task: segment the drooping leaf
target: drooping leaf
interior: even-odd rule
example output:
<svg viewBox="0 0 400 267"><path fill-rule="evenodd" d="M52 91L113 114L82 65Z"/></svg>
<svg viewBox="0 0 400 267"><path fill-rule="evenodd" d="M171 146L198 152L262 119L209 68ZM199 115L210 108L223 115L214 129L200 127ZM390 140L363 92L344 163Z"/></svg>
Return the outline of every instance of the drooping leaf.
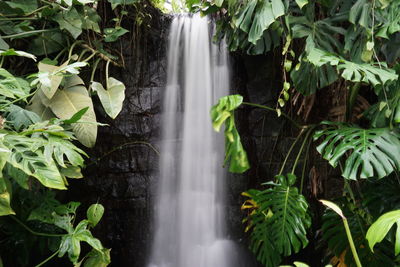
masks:
<svg viewBox="0 0 400 267"><path fill-rule="evenodd" d="M366 28L370 27L369 26L370 17L371 11L371 4L366 0L358 0L352 7L350 10L349 17L349 21L354 24L358 24Z"/></svg>
<svg viewBox="0 0 400 267"><path fill-rule="evenodd" d="M249 169L249 163L247 158L247 154L243 147L241 143L240 136L236 128L234 118L234 110L239 107L243 100L242 96L238 95L229 95L231 96L222 97L216 105L212 107L211 111L211 115L213 124L213 128L218 132L225 122L225 164L230 160L230 164L229 171L231 172L242 173Z"/></svg>
<svg viewBox="0 0 400 267"><path fill-rule="evenodd" d="M34 60L35 62L36 60L36 56L32 54L22 51L17 51L11 48L12 49L5 50L1 50L0 48L0 56L15 56L26 57Z"/></svg>
<svg viewBox="0 0 400 267"><path fill-rule="evenodd" d="M398 225L397 226L395 237L395 253L396 257L400 252L400 210L396 210L394 211L388 212L379 217L370 227L367 232L366 239L372 252L376 243L380 243L385 237L394 224Z"/></svg>
<svg viewBox="0 0 400 267"><path fill-rule="evenodd" d="M328 122L323 122L327 127L326 129L316 132L314 136L315 140L324 138L322 142L317 148L318 151L334 168L343 157L346 160L342 175L344 178L355 180L359 178L369 178L374 177L381 178L387 176L395 170L400 168L400 150L396 149L400 144L400 135L397 131L386 128L364 129L343 124Z"/></svg>
<svg viewBox="0 0 400 267"><path fill-rule="evenodd" d="M87 213L87 217L89 222L93 227L96 226L101 219L104 213L104 207L100 204L93 204L88 208Z"/></svg>
<svg viewBox="0 0 400 267"><path fill-rule="evenodd" d="M92 82L92 90L96 91L105 110L108 115L113 119L115 119L122 109L123 102L125 98L125 85L121 82L111 77L107 79L107 89L105 90L101 84L97 82Z"/></svg>

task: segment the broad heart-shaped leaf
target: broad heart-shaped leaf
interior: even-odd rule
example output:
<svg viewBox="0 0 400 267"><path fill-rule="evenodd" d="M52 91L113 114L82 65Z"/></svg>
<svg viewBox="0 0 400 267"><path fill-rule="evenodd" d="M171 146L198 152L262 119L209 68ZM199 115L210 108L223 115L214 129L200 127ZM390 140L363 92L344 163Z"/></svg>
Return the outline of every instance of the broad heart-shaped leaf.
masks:
<svg viewBox="0 0 400 267"><path fill-rule="evenodd" d="M400 210L396 210L394 211L388 212L379 217L370 227L367 232L366 237L368 241L370 249L373 251L375 244L381 242L395 223L397 226L395 237L395 255L397 256L400 252Z"/></svg>
<svg viewBox="0 0 400 267"><path fill-rule="evenodd" d="M374 177L381 178L387 176L396 169L400 169L400 151L398 148L400 145L400 135L397 131L386 128L382 128L364 129L343 124L328 122L323 122L327 127L326 129L316 132L314 136L314 140L323 139L321 144L317 148L318 151L334 168L342 158L346 158L344 169L342 175L345 179L369 178Z"/></svg>
<svg viewBox="0 0 400 267"><path fill-rule="evenodd" d="M51 65L40 62L39 61L38 68L40 73L47 74L41 76L39 75L40 89L47 98L50 99L53 97L58 88L61 83L63 76L61 73L57 73L58 70L62 67L64 67L68 65L68 61L63 64L64 65L58 66Z"/></svg>
<svg viewBox="0 0 400 267"><path fill-rule="evenodd" d="M308 240L306 235L306 231L311 225L311 220L307 211L308 207L308 203L293 185L296 177L292 174L288 174L287 178L283 175L277 176L278 183L265 183L270 186L263 191L255 190L250 190L243 194L249 197L255 208L250 214L248 220L251 231L251 248L261 262L266 266L276 266L279 264L281 257L290 255L297 252L308 244Z"/></svg>
<svg viewBox="0 0 400 267"><path fill-rule="evenodd" d="M125 100L125 85L121 82L111 77L107 79L107 90L105 90L101 84L97 82L93 82L91 88L96 91L104 108L106 112L112 119L116 118L122 109L124 98Z"/></svg>
<svg viewBox="0 0 400 267"><path fill-rule="evenodd" d="M92 101L88 93L86 88L82 85L83 83L79 77L75 75L67 78L63 90L58 90L51 100L50 105L51 110L61 119L69 119L76 113L84 108L89 107L89 108L78 123L73 124L73 130L78 140L84 145L88 147L93 147L95 143L97 135L97 123Z"/></svg>
<svg viewBox="0 0 400 267"><path fill-rule="evenodd" d="M27 110L15 105L11 105L7 108L6 113L6 117L7 121L11 123L17 131L18 131L27 127L30 125L38 122L41 121L40 117L35 113Z"/></svg>
<svg viewBox="0 0 400 267"><path fill-rule="evenodd" d="M7 161L10 164L14 167L19 169L26 173L26 174L35 178L46 187L57 189L66 189L64 181L57 167L56 163L52 160L48 161L41 150L37 149L37 144L42 142L42 138L27 137L22 135L12 134L8 134L4 136L4 144L11 152Z"/></svg>
<svg viewBox="0 0 400 267"><path fill-rule="evenodd" d="M104 207L100 204L93 204L88 208L87 213L87 217L89 222L93 227L96 226L101 219L104 213Z"/></svg>
<svg viewBox="0 0 400 267"><path fill-rule="evenodd" d="M218 133L223 123L225 122L225 132L224 130L225 138L225 165L229 160L230 162L229 172L242 173L249 169L250 167L247 156L247 154L242 145L239 134L236 128L234 118L234 110L239 107L243 100L242 96L238 95L232 95L228 96L222 97L216 105L212 107L211 111L211 115L213 127Z"/></svg>

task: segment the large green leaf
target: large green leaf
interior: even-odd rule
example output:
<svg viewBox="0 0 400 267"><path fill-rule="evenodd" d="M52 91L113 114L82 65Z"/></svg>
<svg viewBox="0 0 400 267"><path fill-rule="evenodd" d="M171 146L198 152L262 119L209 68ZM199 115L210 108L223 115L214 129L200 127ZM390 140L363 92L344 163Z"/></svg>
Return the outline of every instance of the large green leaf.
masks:
<svg viewBox="0 0 400 267"><path fill-rule="evenodd" d="M366 28L368 28L369 27L370 17L372 13L371 10L371 5L368 0L358 0L352 7L350 10L349 17L349 21L354 24L358 24Z"/></svg>
<svg viewBox="0 0 400 267"><path fill-rule="evenodd" d="M367 232L366 237L368 241L370 249L373 251L375 244L381 242L395 223L397 226L395 237L395 255L397 256L400 252L400 210L396 210L394 211L388 212L379 217L370 227Z"/></svg>
<svg viewBox="0 0 400 267"><path fill-rule="evenodd" d="M27 128L28 126L38 122L41 120L39 116L35 113L27 110L15 105L10 105L6 110L6 116L7 122L12 124L14 126L15 130L19 131L21 129Z"/></svg>
<svg viewBox="0 0 400 267"><path fill-rule="evenodd" d="M43 142L41 138L28 137L21 135L9 134L4 136L4 144L11 152L7 161L10 164L14 167L21 170L30 176L34 177L46 187L58 189L66 189L64 181L57 167L56 163L52 160L48 161L41 150L37 149L37 145Z"/></svg>
<svg viewBox="0 0 400 267"><path fill-rule="evenodd" d="M107 89L105 90L101 84L97 82L93 82L91 88L96 91L104 108L106 112L112 119L116 118L122 109L124 98L125 100L125 85L121 82L111 77L107 79Z"/></svg>
<svg viewBox="0 0 400 267"><path fill-rule="evenodd" d="M93 147L95 143L97 135L97 123L92 101L87 90L83 85L83 81L77 76L75 75L67 78L63 90L58 90L51 100L50 105L51 110L60 118L66 120L71 118L76 113L84 108L89 107L89 108L78 123L73 124L73 131L80 142L87 147Z"/></svg>
<svg viewBox="0 0 400 267"><path fill-rule="evenodd" d="M239 95L232 95L228 96L222 97L216 105L212 107L211 111L211 115L213 124L213 128L218 132L224 123L225 123L225 160L225 165L229 160L230 162L229 172L241 173L245 172L250 166L248 161L247 154L242 145L239 134L236 128L234 118L234 111L241 105L243 98Z"/></svg>
<svg viewBox="0 0 400 267"><path fill-rule="evenodd" d="M323 122L328 128L316 132L314 136L314 140L323 139L321 144L317 148L323 157L335 168L341 159L345 159L345 163L342 175L347 179L368 178L374 177L381 178L387 176L396 169L400 169L400 150L397 148L400 147L400 135L397 131L384 128L364 129L343 124L328 122Z"/></svg>
<svg viewBox="0 0 400 267"><path fill-rule="evenodd" d="M371 64L351 62L343 59L330 53L314 48L308 53L307 59L313 64L318 67L328 64L336 66L338 71L342 71L341 76L346 80L354 82L363 82L368 83L372 85L377 88L376 90L378 93L380 88L389 82L397 80L398 76L393 69L390 69L383 66L376 66Z"/></svg>
<svg viewBox="0 0 400 267"><path fill-rule="evenodd" d="M248 226L251 230L251 250L256 254L258 259L266 266L278 266L282 256L288 256L296 252L308 245L307 230L311 225L311 219L307 212L308 208L308 204L304 197L299 193L297 188L293 186L296 178L293 174L288 174L287 177L281 175L277 176L277 183L266 183L270 187L262 191L256 190L250 190L243 194L251 198L244 203L243 208L254 208L250 214L248 220Z"/></svg>

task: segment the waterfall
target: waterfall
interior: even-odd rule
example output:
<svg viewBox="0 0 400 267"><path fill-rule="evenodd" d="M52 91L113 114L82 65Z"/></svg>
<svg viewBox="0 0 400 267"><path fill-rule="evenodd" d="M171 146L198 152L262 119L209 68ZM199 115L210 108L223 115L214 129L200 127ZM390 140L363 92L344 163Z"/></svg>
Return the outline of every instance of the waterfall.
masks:
<svg viewBox="0 0 400 267"><path fill-rule="evenodd" d="M234 267L236 262L236 254L234 243L225 238L224 207L224 171L222 167L224 152L223 135L214 133L211 126L210 109L220 97L228 94L229 84L228 57L225 47L212 44L209 31L210 25L207 19L194 14L194 17L184 16L175 17L171 25L169 41L167 84L164 99L160 168L160 176L155 221L155 234L149 267Z"/></svg>

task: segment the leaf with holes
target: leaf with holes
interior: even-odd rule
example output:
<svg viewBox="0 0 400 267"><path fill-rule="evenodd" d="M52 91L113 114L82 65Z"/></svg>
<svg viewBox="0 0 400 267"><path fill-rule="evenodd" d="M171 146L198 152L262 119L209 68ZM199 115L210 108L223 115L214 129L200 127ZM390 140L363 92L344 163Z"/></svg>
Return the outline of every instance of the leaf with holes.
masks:
<svg viewBox="0 0 400 267"><path fill-rule="evenodd" d="M297 178L292 174L288 174L286 177L282 175L277 176L277 183L265 183L270 186L263 191L255 190L250 190L245 193L255 204L255 208L250 214L248 218L248 226L251 230L251 248L261 262L267 266L275 266L279 264L281 257L290 255L297 252L308 244L307 234L307 230L311 225L311 219L308 213L308 204L304 197L299 193L297 188L293 186Z"/></svg>
<svg viewBox="0 0 400 267"><path fill-rule="evenodd" d="M341 159L345 159L345 164L342 175L345 179L369 178L374 177L381 178L387 176L396 169L400 169L400 150L396 149L400 146L400 134L394 130L392 131L388 128L382 128L364 129L343 124L328 122L323 122L327 127L326 129L316 132L314 136L314 140L323 139L321 144L317 148L318 152L335 168Z"/></svg>
<svg viewBox="0 0 400 267"><path fill-rule="evenodd" d="M234 111L241 105L243 98L239 95L229 95L231 96L222 97L216 105L212 107L211 111L212 123L213 127L218 133L223 123L225 123L225 160L225 165L229 160L230 162L229 172L242 173L251 167L250 166L248 161L247 154L242 145L239 134L236 128L234 118Z"/></svg>

